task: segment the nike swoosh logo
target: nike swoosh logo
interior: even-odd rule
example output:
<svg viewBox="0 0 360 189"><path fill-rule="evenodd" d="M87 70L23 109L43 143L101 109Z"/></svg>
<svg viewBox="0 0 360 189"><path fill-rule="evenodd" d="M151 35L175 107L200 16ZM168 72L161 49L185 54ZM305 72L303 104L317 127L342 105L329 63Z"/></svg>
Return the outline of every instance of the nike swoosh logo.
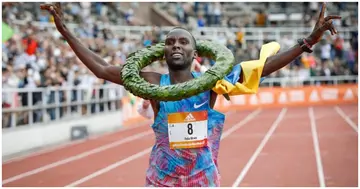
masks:
<svg viewBox="0 0 360 189"><path fill-rule="evenodd" d="M207 101L204 102L198 105L195 103L194 105L195 110L196 109L204 105Z"/></svg>

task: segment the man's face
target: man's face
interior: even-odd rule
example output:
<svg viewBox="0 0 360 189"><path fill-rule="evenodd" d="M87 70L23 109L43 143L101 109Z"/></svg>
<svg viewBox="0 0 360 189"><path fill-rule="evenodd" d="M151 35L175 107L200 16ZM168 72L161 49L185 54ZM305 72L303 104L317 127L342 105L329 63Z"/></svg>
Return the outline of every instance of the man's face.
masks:
<svg viewBox="0 0 360 189"><path fill-rule="evenodd" d="M168 65L169 69L174 70L183 70L188 69L191 65L193 61L193 60L195 56L196 58L197 54L195 47L194 42L191 35L188 31L181 29L175 29L170 32L169 32L165 41L165 46L164 50L165 54L165 58Z"/></svg>

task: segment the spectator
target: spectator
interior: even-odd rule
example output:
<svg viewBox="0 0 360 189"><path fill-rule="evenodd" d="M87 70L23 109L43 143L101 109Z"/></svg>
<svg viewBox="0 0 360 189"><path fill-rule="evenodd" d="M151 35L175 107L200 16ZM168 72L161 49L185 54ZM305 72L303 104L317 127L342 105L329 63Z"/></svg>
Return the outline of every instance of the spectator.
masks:
<svg viewBox="0 0 360 189"><path fill-rule="evenodd" d="M326 61L331 59L331 47L330 43L327 42L327 40L323 40L320 44L321 54L321 60L323 64Z"/></svg>
<svg viewBox="0 0 360 189"><path fill-rule="evenodd" d="M295 44L294 40L291 39L289 35L285 35L281 38L280 45L281 45L281 49L288 49L292 47L294 44L295 46Z"/></svg>
<svg viewBox="0 0 360 189"><path fill-rule="evenodd" d="M344 48L344 55L346 64L349 69L350 67L351 72L353 72L354 71L356 62L355 57L356 57L355 52L353 48L351 48L349 43L347 43Z"/></svg>
<svg viewBox="0 0 360 189"><path fill-rule="evenodd" d="M150 31L146 31L143 37L143 45L144 47L151 46L152 44L152 40L153 42L152 37L153 37Z"/></svg>
<svg viewBox="0 0 360 189"><path fill-rule="evenodd" d="M315 57L311 54L303 54L301 57L301 61L303 65L304 68L307 69L316 67L316 62Z"/></svg>
<svg viewBox="0 0 360 189"><path fill-rule="evenodd" d="M319 8L319 6L318 2L310 2L310 6L311 14L314 15L316 14Z"/></svg>
<svg viewBox="0 0 360 189"><path fill-rule="evenodd" d="M24 38L22 42L24 46L25 52L30 56L35 55L38 45L37 41L36 40L35 35L31 32L33 31L30 31L29 36Z"/></svg>
<svg viewBox="0 0 360 189"><path fill-rule="evenodd" d="M242 48L242 46L244 42L244 37L245 33L243 28L241 28L236 34L236 40L237 48Z"/></svg>
<svg viewBox="0 0 360 189"><path fill-rule="evenodd" d="M220 2L215 2L214 5L214 24L218 26L222 23L221 22L222 9Z"/></svg>
<svg viewBox="0 0 360 189"><path fill-rule="evenodd" d="M342 59L343 55L343 47L344 41L339 34L338 36L337 34L336 38L333 43L334 45L335 53L335 57L337 57L341 59Z"/></svg>
<svg viewBox="0 0 360 189"><path fill-rule="evenodd" d="M267 16L265 12L264 11L260 9L257 14L256 17L255 21L255 25L258 27L265 27L267 23Z"/></svg>
<svg viewBox="0 0 360 189"><path fill-rule="evenodd" d="M201 14L199 14L198 17L197 21L197 25L199 28L204 27L205 27L206 23L205 20Z"/></svg>
<svg viewBox="0 0 360 189"><path fill-rule="evenodd" d="M45 11L41 11L41 15L39 17L39 21L42 22L46 23L50 22L50 18L49 14Z"/></svg>
<svg viewBox="0 0 360 189"><path fill-rule="evenodd" d="M181 23L183 24L187 22L184 21L186 20L185 16L185 12L181 2L177 2L176 7L176 12L177 20Z"/></svg>
<svg viewBox="0 0 360 189"><path fill-rule="evenodd" d="M138 105L137 108L138 113L144 117L148 119L152 119L154 116L154 112L153 112L151 104L149 100L146 100L142 99Z"/></svg>
<svg viewBox="0 0 360 189"><path fill-rule="evenodd" d="M212 24L212 20L213 8L212 3L205 3L204 6L204 13L206 20L206 22L207 26L211 26Z"/></svg>

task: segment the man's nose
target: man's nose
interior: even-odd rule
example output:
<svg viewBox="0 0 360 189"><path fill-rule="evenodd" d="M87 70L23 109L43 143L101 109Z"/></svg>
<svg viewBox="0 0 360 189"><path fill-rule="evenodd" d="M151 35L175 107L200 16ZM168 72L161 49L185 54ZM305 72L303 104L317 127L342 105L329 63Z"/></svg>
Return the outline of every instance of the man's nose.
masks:
<svg viewBox="0 0 360 189"><path fill-rule="evenodd" d="M180 49L180 45L179 41L175 41L174 46L173 44L173 49Z"/></svg>

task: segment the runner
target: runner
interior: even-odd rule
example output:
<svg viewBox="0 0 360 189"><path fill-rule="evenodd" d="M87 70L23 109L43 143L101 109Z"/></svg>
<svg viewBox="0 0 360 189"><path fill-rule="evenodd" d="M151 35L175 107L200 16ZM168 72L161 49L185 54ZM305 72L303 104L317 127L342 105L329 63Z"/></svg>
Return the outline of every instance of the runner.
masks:
<svg viewBox="0 0 360 189"><path fill-rule="evenodd" d="M209 90L198 95L178 101L161 102L154 100L150 100L153 110L155 119L152 127L156 137L156 141L152 151L146 176L146 186L156 186L209 187L220 186L220 177L217 162L217 157L225 116L213 109L218 94ZM141 72L140 75L147 81L161 86L175 84L187 81L200 76L199 72L191 72L191 64L197 56L195 39L189 31L178 27L173 29L167 34L164 51L169 73L165 74L150 72ZM42 9L48 10L54 17L55 23L57 28L79 58L97 77L122 85L123 83L120 76L122 67L110 65L97 55L83 45L67 28L63 23L60 3L41 5ZM287 65L304 52L313 52L309 49L319 41L327 29L333 35L337 33L332 23L332 19L340 19L340 16L328 16L324 18L325 8L325 3L323 3L318 20L311 34L307 37L298 40L298 44L291 48L278 54L266 58L261 74L262 78ZM246 73L253 72L252 67L236 64L237 68L242 69L236 74L232 73L239 83L247 82ZM259 84L261 78L256 79L252 78L252 82ZM185 120L179 119L186 116Z"/></svg>

